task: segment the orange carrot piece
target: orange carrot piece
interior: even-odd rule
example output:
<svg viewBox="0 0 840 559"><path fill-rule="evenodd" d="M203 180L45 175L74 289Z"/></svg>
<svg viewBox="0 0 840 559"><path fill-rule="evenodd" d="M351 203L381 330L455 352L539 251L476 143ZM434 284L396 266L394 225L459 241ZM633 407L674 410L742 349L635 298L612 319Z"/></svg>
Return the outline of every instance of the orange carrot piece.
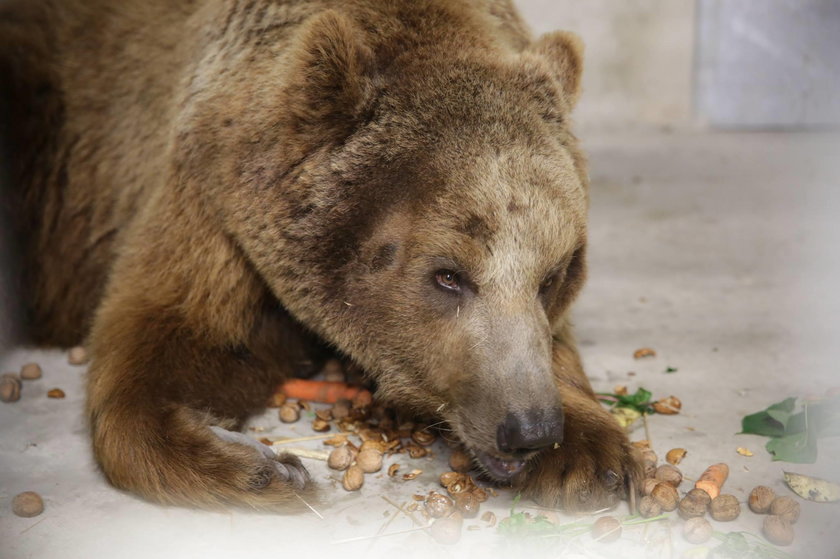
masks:
<svg viewBox="0 0 840 559"><path fill-rule="evenodd" d="M729 468L727 464L723 463L718 463L707 468L696 482L694 487L704 490L713 499L719 495L722 487L729 475Z"/></svg>
<svg viewBox="0 0 840 559"><path fill-rule="evenodd" d="M334 403L341 399L346 399L351 400L359 394L366 393L368 398L370 398L370 392L358 386L350 385L343 382L308 380L303 379L293 379L286 382L277 389L283 392L287 397L322 403Z"/></svg>

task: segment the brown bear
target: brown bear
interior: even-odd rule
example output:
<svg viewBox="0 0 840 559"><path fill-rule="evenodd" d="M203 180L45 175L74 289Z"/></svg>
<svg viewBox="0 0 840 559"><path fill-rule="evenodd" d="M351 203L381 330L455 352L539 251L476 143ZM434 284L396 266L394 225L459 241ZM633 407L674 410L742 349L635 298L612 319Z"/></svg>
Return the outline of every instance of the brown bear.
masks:
<svg viewBox="0 0 840 559"><path fill-rule="evenodd" d="M274 453L235 431L285 377L311 374L330 353L353 361L377 387L377 398L403 412L437 419L460 440L484 475L546 503L572 508L602 507L625 495L640 470L625 433L597 401L581 367L567 315L584 279L588 177L584 158L568 122L580 90L581 44L571 33L553 32L534 40L508 0L179 0L29 0L4 3L0 15L0 57L11 186L8 192L22 245L21 285L26 289L32 335L39 344L88 344L91 357L87 407L95 456L110 483L159 503L217 507L233 504L271 510L311 483L298 460Z"/></svg>

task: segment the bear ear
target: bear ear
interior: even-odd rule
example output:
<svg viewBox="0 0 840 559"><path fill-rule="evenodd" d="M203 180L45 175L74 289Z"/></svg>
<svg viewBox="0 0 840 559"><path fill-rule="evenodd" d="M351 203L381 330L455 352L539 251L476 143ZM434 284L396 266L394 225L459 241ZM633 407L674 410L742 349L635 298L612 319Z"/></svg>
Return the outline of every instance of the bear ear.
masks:
<svg viewBox="0 0 840 559"><path fill-rule="evenodd" d="M289 102L288 107L295 120L295 126L298 130L321 131L331 130L330 134L334 139L337 135L346 136L353 132L361 119L372 97L373 86L371 76L374 65L374 54L363 42L363 32L349 19L331 10L327 10L309 20L301 31L299 46L293 53L289 81L286 87Z"/></svg>
<svg viewBox="0 0 840 559"><path fill-rule="evenodd" d="M555 31L540 36L526 51L537 55L547 62L552 75L561 87L569 110L575 106L580 95L584 45L576 34L565 31Z"/></svg>

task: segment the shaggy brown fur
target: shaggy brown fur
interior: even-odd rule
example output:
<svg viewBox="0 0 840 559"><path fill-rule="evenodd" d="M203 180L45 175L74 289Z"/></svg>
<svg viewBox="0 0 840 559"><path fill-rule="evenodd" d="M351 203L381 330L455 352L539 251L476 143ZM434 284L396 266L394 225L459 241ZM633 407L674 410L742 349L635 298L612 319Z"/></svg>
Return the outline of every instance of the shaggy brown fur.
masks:
<svg viewBox="0 0 840 559"><path fill-rule="evenodd" d="M289 500L298 462L280 457L287 470L247 446L217 436L208 426L234 427L260 407L279 380L314 371L328 345L361 366L377 384L380 398L404 411L444 420L492 478L517 485L542 502L576 509L613 503L638 469L624 433L598 404L581 367L566 315L584 277L587 198L586 164L567 122L580 90L581 46L571 34L552 33L533 41L508 0L227 0L189 1L29 0L4 4L0 16L0 65L6 102L15 203L35 340L67 346L86 340L91 353L88 409L96 457L112 484L159 502L213 507L231 503L266 509ZM509 414L560 409L565 413L562 445L510 455L498 449L498 428ZM526 466L507 480L493 470L488 459L527 460ZM439 270L453 271L461 286L452 292L435 283Z"/></svg>

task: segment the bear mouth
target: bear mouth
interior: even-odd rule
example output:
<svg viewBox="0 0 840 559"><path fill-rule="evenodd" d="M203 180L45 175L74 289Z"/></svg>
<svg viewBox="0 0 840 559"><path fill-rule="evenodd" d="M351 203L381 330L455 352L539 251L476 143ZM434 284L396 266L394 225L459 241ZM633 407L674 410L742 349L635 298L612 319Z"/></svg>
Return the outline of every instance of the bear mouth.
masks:
<svg viewBox="0 0 840 559"><path fill-rule="evenodd" d="M483 452L476 452L475 456L477 460L489 475L496 480L504 482L510 480L524 469L527 459L514 457L501 457Z"/></svg>

